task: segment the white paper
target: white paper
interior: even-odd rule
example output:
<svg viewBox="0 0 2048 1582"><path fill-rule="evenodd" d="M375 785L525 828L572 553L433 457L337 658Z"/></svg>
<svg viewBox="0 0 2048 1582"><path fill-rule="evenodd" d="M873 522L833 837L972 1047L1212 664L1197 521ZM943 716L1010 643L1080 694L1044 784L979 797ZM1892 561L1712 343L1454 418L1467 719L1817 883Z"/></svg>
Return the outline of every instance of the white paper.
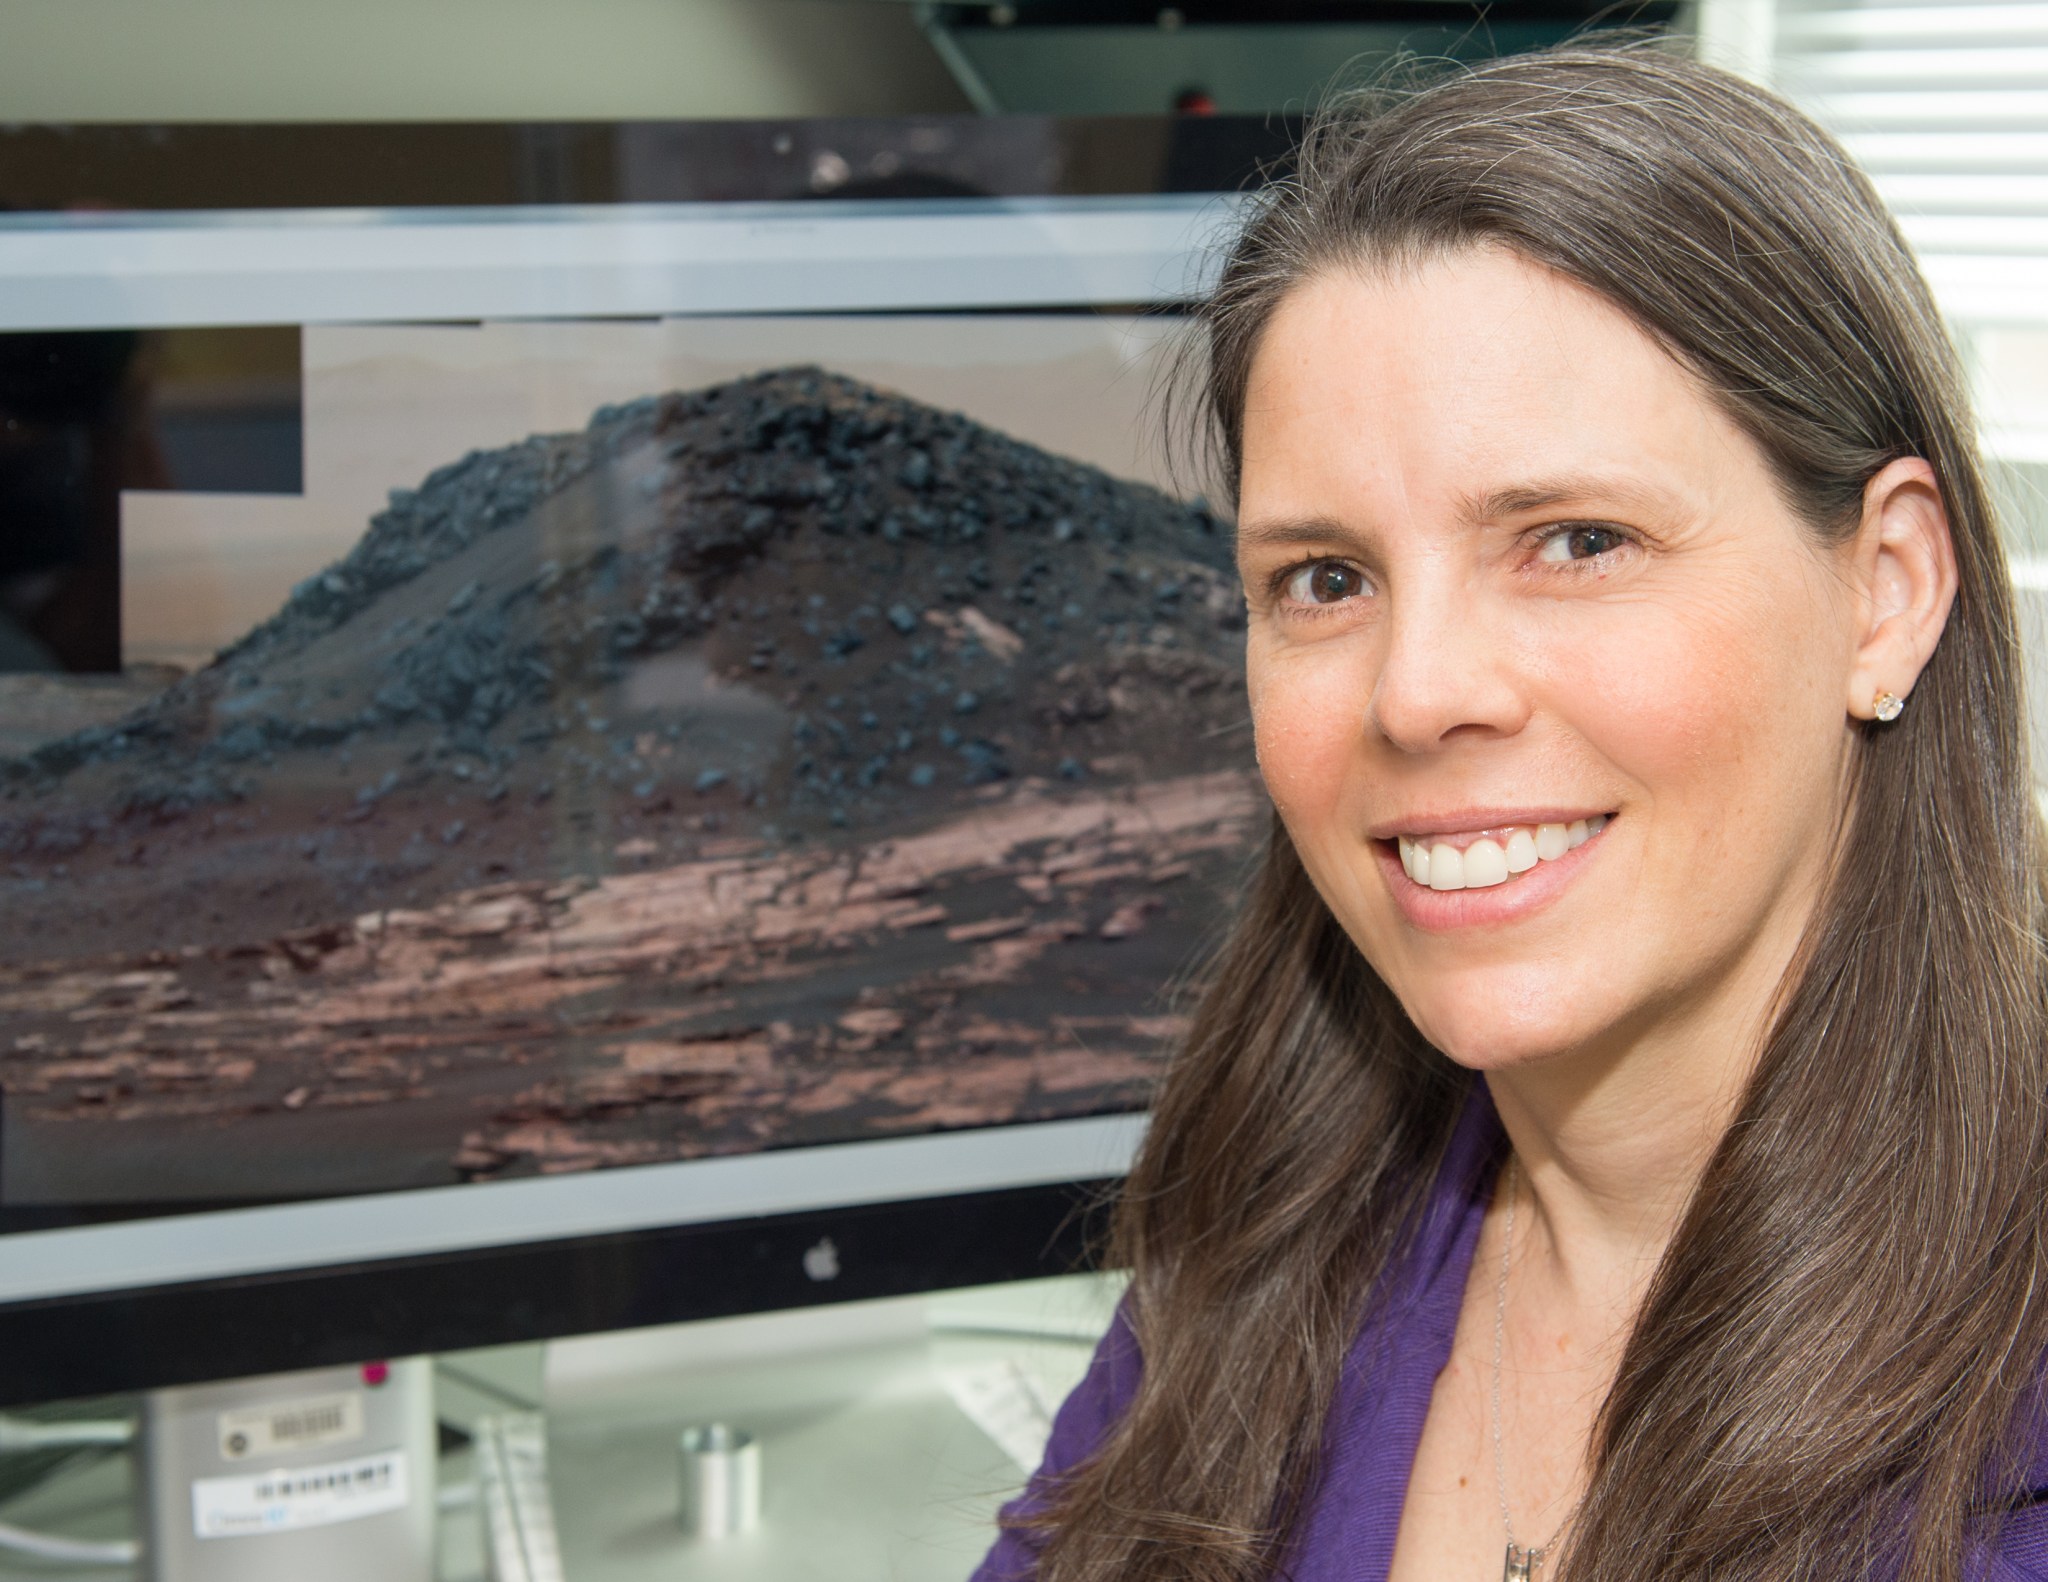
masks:
<svg viewBox="0 0 2048 1582"><path fill-rule="evenodd" d="M345 1461L194 1480L192 1488L194 1532L201 1539L228 1538L328 1526L404 1508L409 1500L408 1458L405 1450L395 1449Z"/></svg>

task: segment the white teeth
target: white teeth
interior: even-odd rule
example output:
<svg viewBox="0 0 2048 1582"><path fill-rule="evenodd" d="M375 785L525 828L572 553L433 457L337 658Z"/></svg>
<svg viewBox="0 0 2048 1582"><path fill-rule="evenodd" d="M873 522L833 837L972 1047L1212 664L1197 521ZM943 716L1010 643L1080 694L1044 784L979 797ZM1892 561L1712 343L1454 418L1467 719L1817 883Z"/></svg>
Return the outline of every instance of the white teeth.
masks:
<svg viewBox="0 0 2048 1582"><path fill-rule="evenodd" d="M1605 814L1586 819L1512 829L1504 844L1492 838L1479 838L1463 850L1448 843L1407 836L1397 837L1398 852L1404 871L1414 883L1439 891L1493 887L1535 867L1539 862L1555 860L1604 830L1609 820Z"/></svg>
<svg viewBox="0 0 2048 1582"><path fill-rule="evenodd" d="M1499 844L1489 839L1480 839L1464 851L1463 871L1465 887L1470 888L1490 887L1505 882L1509 875L1505 854Z"/></svg>

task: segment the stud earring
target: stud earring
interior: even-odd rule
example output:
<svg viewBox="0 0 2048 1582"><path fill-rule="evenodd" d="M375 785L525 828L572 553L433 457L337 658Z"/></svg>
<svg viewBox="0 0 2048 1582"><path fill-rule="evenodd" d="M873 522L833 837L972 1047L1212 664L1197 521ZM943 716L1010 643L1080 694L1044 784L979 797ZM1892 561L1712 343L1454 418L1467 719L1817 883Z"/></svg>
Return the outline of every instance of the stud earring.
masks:
<svg viewBox="0 0 2048 1582"><path fill-rule="evenodd" d="M1876 693L1873 702L1873 711L1876 719L1881 722L1890 722L1896 720L1902 712L1904 705L1903 700L1889 691L1881 690Z"/></svg>

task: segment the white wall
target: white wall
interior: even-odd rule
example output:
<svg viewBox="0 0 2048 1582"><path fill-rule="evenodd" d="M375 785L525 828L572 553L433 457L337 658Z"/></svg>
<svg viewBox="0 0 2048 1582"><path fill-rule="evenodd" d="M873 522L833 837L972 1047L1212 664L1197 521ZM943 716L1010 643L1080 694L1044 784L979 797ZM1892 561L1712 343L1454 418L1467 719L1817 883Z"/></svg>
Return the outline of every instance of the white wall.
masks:
<svg viewBox="0 0 2048 1582"><path fill-rule="evenodd" d="M790 116L962 110L966 104L911 20L908 6L881 0L0 0L0 121L497 120Z"/></svg>

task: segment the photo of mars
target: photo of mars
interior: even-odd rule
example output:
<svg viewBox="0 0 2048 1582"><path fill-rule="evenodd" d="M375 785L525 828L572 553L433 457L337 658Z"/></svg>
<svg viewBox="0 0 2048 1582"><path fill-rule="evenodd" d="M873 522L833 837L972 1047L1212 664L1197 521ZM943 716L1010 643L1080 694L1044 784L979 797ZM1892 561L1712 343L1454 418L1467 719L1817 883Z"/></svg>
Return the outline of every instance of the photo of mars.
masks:
<svg viewBox="0 0 2048 1582"><path fill-rule="evenodd" d="M820 358L584 407L583 420L418 468L284 594L249 595L262 616L109 678L0 677L0 1165L9 1202L113 1206L258 1201L589 1169L1137 1108L1176 1032L1172 993L1226 922L1265 821L1241 682L1243 611L1225 522L1169 492ZM131 617L167 632L196 606L172 584L129 584Z"/></svg>

